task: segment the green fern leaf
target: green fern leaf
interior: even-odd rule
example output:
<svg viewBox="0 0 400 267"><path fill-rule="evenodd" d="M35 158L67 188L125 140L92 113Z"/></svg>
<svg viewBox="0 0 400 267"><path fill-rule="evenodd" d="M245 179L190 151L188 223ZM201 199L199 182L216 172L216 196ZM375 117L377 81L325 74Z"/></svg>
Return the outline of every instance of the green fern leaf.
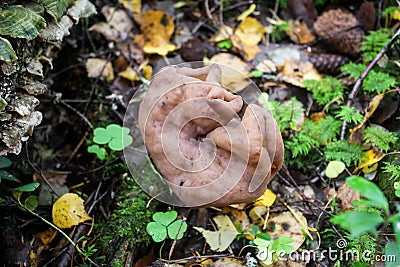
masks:
<svg viewBox="0 0 400 267"><path fill-rule="evenodd" d="M387 91L396 86L397 83L395 78L386 73L382 72L377 72L373 70L368 74L368 75L364 81L363 84L363 90L367 92L380 94Z"/></svg>
<svg viewBox="0 0 400 267"><path fill-rule="evenodd" d="M390 145L395 143L398 139L398 138L395 133L387 131L378 126L372 126L365 128L363 131L363 135L362 139L367 143L371 143L372 145L377 147L381 150L385 152L391 149Z"/></svg>
<svg viewBox="0 0 400 267"><path fill-rule="evenodd" d="M340 140L328 144L324 150L324 155L326 160L330 161L335 160L344 162L348 168L353 162L354 165L358 164L358 163L363 155L363 151L362 149L358 144L354 143L348 143L348 142L344 140Z"/></svg>
<svg viewBox="0 0 400 267"><path fill-rule="evenodd" d="M338 118L339 118L347 123L355 123L355 124L359 123L363 121L363 117L354 107L350 106L341 106L339 111L337 112L335 117Z"/></svg>

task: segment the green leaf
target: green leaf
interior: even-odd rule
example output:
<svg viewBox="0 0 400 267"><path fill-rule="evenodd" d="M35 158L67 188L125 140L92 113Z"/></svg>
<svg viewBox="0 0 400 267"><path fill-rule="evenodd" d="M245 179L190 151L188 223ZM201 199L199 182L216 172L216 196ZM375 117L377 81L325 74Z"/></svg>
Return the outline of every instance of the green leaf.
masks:
<svg viewBox="0 0 400 267"><path fill-rule="evenodd" d="M357 165L363 155L363 151L360 145L359 145L355 143L350 143L345 140L338 140L340 141L335 141L327 144L327 145L324 150L324 155L327 160L335 160L345 162L346 166L350 166L351 164L352 163Z"/></svg>
<svg viewBox="0 0 400 267"><path fill-rule="evenodd" d="M219 48L223 48L230 49L232 48L232 42L229 40L224 40L219 42L218 41L217 45Z"/></svg>
<svg viewBox="0 0 400 267"><path fill-rule="evenodd" d="M349 231L353 239L354 238L359 236L363 233L368 232L372 234L376 235L377 231L376 228L379 224L383 222L383 218L375 213L365 212L349 211L342 214L332 217L330 221L335 224L339 225L343 228Z"/></svg>
<svg viewBox="0 0 400 267"><path fill-rule="evenodd" d="M46 22L44 18L38 15L34 12L19 5L14 5L0 11L0 35L7 35L16 38L22 38L32 40L39 35L40 30L46 27Z"/></svg>
<svg viewBox="0 0 400 267"><path fill-rule="evenodd" d="M97 143L98 144L106 144L110 141L112 137L109 135L105 128L99 127L95 129L94 132L93 142Z"/></svg>
<svg viewBox="0 0 400 267"><path fill-rule="evenodd" d="M253 77L262 77L263 73L262 71L258 70L253 70L251 73Z"/></svg>
<svg viewBox="0 0 400 267"><path fill-rule="evenodd" d="M358 64L351 62L344 65L340 68L341 71L348 75L352 78L356 79L359 78L366 69L366 67L365 65L360 63Z"/></svg>
<svg viewBox="0 0 400 267"><path fill-rule="evenodd" d="M124 146L121 139L113 138L108 144L109 148L114 151L120 151L124 149Z"/></svg>
<svg viewBox="0 0 400 267"><path fill-rule="evenodd" d="M390 132L379 126L369 126L363 130L363 136L362 138L365 142L370 143L385 152L391 148L389 144L394 144L396 143L398 139L397 135L393 132Z"/></svg>
<svg viewBox="0 0 400 267"><path fill-rule="evenodd" d="M152 216L154 221L155 221L161 224L162 225L167 226L173 222L177 217L178 213L176 211L172 210L171 211L163 212L157 212Z"/></svg>
<svg viewBox="0 0 400 267"><path fill-rule="evenodd" d="M156 242L160 242L166 239L167 235L167 230L165 226L157 222L151 222L147 224L146 230L148 234L152 236L153 240Z"/></svg>
<svg viewBox="0 0 400 267"><path fill-rule="evenodd" d="M359 123L363 121L363 116L352 106L341 106L339 111L337 112L336 113L336 118L339 118L347 123Z"/></svg>
<svg viewBox="0 0 400 267"><path fill-rule="evenodd" d="M169 238L174 239L176 238L178 240L182 238L187 229L187 223L181 220L177 220L168 226L167 229ZM179 234L178 232L179 230Z"/></svg>
<svg viewBox="0 0 400 267"><path fill-rule="evenodd" d="M396 78L386 73L382 72L377 72L373 70L372 70L365 79L362 86L363 90L370 93L375 93L380 94L385 92L396 86L397 82L396 83Z"/></svg>
<svg viewBox="0 0 400 267"><path fill-rule="evenodd" d="M13 189L13 191L24 192L31 192L38 188L40 185L40 183L35 182L33 183L27 184L23 186L16 188Z"/></svg>
<svg viewBox="0 0 400 267"><path fill-rule="evenodd" d="M38 204L38 197L36 196L28 196L24 202L24 207L29 210L32 211L33 211L37 208Z"/></svg>
<svg viewBox="0 0 400 267"><path fill-rule="evenodd" d="M6 168L11 166L11 161L6 157L0 156L0 168Z"/></svg>
<svg viewBox="0 0 400 267"><path fill-rule="evenodd" d="M400 266L400 248L399 244L396 244L391 242L387 242L385 246L386 267L396 267Z"/></svg>
<svg viewBox="0 0 400 267"><path fill-rule="evenodd" d="M304 80L304 85L306 89L311 91L313 97L319 105L325 105L331 102L336 99L341 100L343 99L343 95L345 87L340 80L332 77L326 77L321 80Z"/></svg>
<svg viewBox="0 0 400 267"><path fill-rule="evenodd" d="M383 208L385 212L389 213L389 205L387 199L383 193L377 185L370 181L362 177L356 176L352 176L346 179L346 183L354 190L367 199L375 202L377 206L378 207Z"/></svg>
<svg viewBox="0 0 400 267"><path fill-rule="evenodd" d="M326 171L326 176L331 179L336 178L345 170L345 165L343 162L339 161L330 161L327 166Z"/></svg>
<svg viewBox="0 0 400 267"><path fill-rule="evenodd" d="M0 60L8 62L12 62L18 59L14 50L11 44L7 39L0 37ZM1 112L1 108L0 110Z"/></svg>

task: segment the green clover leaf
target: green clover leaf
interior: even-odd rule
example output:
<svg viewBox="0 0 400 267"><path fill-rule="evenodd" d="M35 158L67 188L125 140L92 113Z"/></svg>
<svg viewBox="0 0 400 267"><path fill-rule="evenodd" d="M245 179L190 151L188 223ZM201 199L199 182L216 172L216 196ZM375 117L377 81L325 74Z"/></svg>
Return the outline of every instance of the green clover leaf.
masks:
<svg viewBox="0 0 400 267"><path fill-rule="evenodd" d="M187 229L187 223L180 220L176 220L178 213L175 211L168 211L166 212L158 212L153 215L153 222L148 223L146 229L147 233L150 234L155 242L160 242L164 240L168 237L172 239L182 239L183 235Z"/></svg>
<svg viewBox="0 0 400 267"><path fill-rule="evenodd" d="M93 141L97 144L108 144L109 148L114 151L120 151L131 144L133 143L133 138L129 135L130 129L116 124L110 124L105 128L99 127L94 130L94 134Z"/></svg>
<svg viewBox="0 0 400 267"><path fill-rule="evenodd" d="M94 145L92 145L87 148L87 151L90 153L95 153L97 157L101 160L104 160L106 157L107 153L105 149L101 147L100 147L96 144Z"/></svg>

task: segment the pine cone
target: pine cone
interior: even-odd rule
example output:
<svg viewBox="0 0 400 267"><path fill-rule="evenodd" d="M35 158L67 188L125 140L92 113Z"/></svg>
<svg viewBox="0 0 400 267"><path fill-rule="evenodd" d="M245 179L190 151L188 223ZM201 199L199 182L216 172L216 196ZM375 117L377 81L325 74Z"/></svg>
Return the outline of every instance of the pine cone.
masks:
<svg viewBox="0 0 400 267"><path fill-rule="evenodd" d="M335 54L320 53L316 54L310 53L306 56L308 56L308 61L312 63L317 70L322 73L330 74L334 74L338 72L340 67L345 64L349 62L349 58L341 55Z"/></svg>
<svg viewBox="0 0 400 267"><path fill-rule="evenodd" d="M356 56L360 51L361 43L363 39L364 33L359 24L355 16L349 12L341 9L332 9L322 14L314 24L314 31L319 37L323 38L323 42L327 49L334 52Z"/></svg>

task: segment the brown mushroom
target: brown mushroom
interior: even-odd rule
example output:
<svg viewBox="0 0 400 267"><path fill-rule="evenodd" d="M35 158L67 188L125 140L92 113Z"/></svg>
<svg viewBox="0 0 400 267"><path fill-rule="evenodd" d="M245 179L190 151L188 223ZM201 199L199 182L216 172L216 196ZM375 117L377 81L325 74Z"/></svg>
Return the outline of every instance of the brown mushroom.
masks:
<svg viewBox="0 0 400 267"><path fill-rule="evenodd" d="M241 110L243 105L242 97L231 93L221 85L221 66L214 64L205 67L196 69L173 66L166 67L156 74L139 108L139 124L146 147L155 165L170 187L186 206L222 206L237 203L247 203L253 201L263 194L270 180L282 166L284 149L281 136L276 123L271 114L264 109L254 104L248 104L241 119L238 114Z"/></svg>

